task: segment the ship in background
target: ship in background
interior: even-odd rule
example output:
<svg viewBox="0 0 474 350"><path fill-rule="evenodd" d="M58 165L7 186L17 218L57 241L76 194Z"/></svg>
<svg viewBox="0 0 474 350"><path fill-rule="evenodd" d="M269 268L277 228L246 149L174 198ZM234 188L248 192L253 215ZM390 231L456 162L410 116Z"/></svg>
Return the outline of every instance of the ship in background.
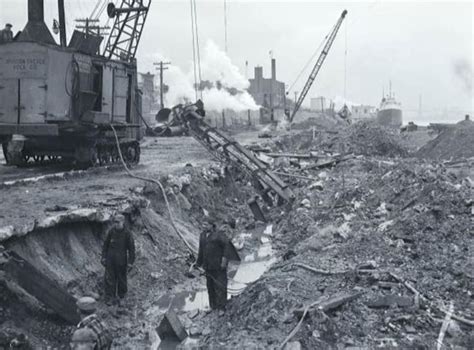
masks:
<svg viewBox="0 0 474 350"><path fill-rule="evenodd" d="M393 128L400 128L402 125L402 112L401 103L396 100L391 88L391 82L390 85L389 94L386 96L384 95L381 102L380 107L377 113L377 122L382 125Z"/></svg>

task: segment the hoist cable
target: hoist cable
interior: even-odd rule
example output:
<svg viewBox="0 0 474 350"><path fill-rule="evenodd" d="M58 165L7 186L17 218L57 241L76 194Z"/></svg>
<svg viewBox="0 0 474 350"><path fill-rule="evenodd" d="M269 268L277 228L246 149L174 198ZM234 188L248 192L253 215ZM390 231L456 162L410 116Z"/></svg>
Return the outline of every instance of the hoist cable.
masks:
<svg viewBox="0 0 474 350"><path fill-rule="evenodd" d="M198 98L197 87L197 80L196 61L196 51L195 42L194 23L194 18L193 11L194 13L193 6L193 0L190 0L191 14L191 18L192 38L193 60L194 80L194 85L195 97L196 101Z"/></svg>
<svg viewBox="0 0 474 350"><path fill-rule="evenodd" d="M192 0L193 4L194 12L194 24L195 30L196 46L197 62L198 68L199 85L200 96L202 100L202 91L201 86L202 80L201 67L200 52L199 35L197 17L196 1Z"/></svg>
<svg viewBox="0 0 474 350"><path fill-rule="evenodd" d="M321 48L332 31L333 31L334 27L333 27L329 33L324 37L319 45L313 54L307 62L303 68L297 76L293 83L292 83L288 89L290 92L301 77L305 72L309 66L313 61L320 51Z"/></svg>

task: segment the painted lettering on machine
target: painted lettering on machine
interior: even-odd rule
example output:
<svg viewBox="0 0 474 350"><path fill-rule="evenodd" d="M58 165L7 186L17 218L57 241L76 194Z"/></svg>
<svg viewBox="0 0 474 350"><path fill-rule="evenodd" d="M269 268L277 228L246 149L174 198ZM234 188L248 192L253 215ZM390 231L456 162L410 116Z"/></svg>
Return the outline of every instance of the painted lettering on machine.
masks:
<svg viewBox="0 0 474 350"><path fill-rule="evenodd" d="M0 78L10 79L31 78L46 78L48 65L47 56L43 53L28 52L20 55L17 53L5 53L0 59Z"/></svg>

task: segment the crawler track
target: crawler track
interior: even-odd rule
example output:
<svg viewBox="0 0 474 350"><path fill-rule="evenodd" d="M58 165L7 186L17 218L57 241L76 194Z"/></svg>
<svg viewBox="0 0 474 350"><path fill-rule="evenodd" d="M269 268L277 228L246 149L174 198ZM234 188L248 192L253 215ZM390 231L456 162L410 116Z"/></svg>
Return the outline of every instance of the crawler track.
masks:
<svg viewBox="0 0 474 350"><path fill-rule="evenodd" d="M29 150L16 149L3 144L3 151L6 164L23 168L27 168L57 165L75 168L86 169L90 167L119 163L120 159L116 144L112 141L107 140L83 147L74 155L70 154L69 155L44 152L33 152ZM134 140L122 140L120 144L121 151L127 164L137 164L140 159L140 146L138 141Z"/></svg>

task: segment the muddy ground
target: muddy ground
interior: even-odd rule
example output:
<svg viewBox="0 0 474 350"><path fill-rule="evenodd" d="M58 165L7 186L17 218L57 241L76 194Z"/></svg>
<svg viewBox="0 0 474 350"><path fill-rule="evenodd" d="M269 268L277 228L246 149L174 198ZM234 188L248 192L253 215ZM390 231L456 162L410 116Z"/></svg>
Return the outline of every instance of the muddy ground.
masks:
<svg viewBox="0 0 474 350"><path fill-rule="evenodd" d="M297 176L284 176L297 196L292 208L263 208L269 222L255 222L245 202L256 193L245 177L234 169L228 176L192 138L145 139L142 163L134 169L137 173L162 180L169 194L173 216L188 241L195 248L204 213L212 212L238 247L242 262L231 266L230 300L224 315L209 311L203 276L185 277L191 260L190 254L171 226L168 212L159 188L125 176L119 166L30 179L56 170L32 168L27 176L23 170L0 167L2 200L0 222L1 245L20 253L75 296L92 295L99 299L103 317L112 328L115 348L156 348L160 345L155 329L167 308L175 310L190 336L180 348L270 349L274 348L335 349L407 348L434 349L446 313L452 302L455 320L449 322L442 348L469 349L474 340L473 326L465 322L474 319L473 278L474 261L473 202L473 161L469 158L454 161L432 160L413 156L434 135L401 136L369 125L320 129L315 135L307 130L281 131L271 140L258 139L256 131L235 136L246 144L256 143L277 152L317 153L321 159L330 159L341 153L351 156L329 167L308 169L316 160L299 162L280 160L268 164L276 171ZM25 333L35 346L66 347L71 327L36 301L1 282L0 341ZM132 220L130 227L137 242L138 260L130 276L130 292L123 306L107 306L102 303L102 267L100 263L100 248L111 217L120 212L128 212ZM320 305L347 296L353 297L325 309ZM311 303L316 303L303 320L299 311ZM172 184L178 184L180 193L171 194ZM235 228L226 225L235 219ZM296 327L293 337L284 341Z"/></svg>

